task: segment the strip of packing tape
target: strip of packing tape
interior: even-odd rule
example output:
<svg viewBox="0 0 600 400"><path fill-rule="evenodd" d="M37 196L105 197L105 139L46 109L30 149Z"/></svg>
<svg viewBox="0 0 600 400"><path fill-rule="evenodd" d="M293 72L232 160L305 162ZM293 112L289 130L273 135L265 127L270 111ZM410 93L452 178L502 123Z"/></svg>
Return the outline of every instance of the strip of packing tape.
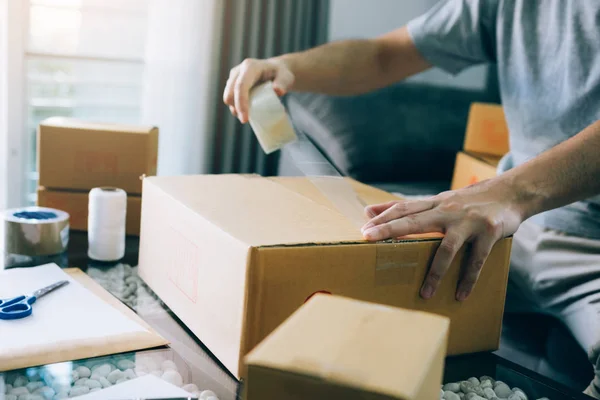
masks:
<svg viewBox="0 0 600 400"><path fill-rule="evenodd" d="M55 256L65 253L69 240L69 214L56 209L40 207L27 207L8 210L2 213L4 229L4 263L5 267L25 266L32 265L38 262L44 262Z"/></svg>
<svg viewBox="0 0 600 400"><path fill-rule="evenodd" d="M295 131L289 119L284 106L273 89L271 82L266 82L254 88L250 94L249 122L263 150L268 154L281 149L285 146L290 152L291 157L298 168L337 209L343 215L358 228L362 227L366 221L364 210L365 204L357 194L351 185L303 133Z"/></svg>

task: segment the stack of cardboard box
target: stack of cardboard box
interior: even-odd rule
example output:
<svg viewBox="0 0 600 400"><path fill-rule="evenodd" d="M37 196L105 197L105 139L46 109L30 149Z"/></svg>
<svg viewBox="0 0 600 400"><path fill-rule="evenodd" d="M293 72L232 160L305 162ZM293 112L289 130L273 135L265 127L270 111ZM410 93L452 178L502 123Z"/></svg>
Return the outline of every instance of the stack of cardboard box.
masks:
<svg viewBox="0 0 600 400"><path fill-rule="evenodd" d="M456 190L496 176L496 172L499 161L509 150L508 129L502 107L495 104L473 103L470 109L463 150L457 154L451 189Z"/></svg>
<svg viewBox="0 0 600 400"><path fill-rule="evenodd" d="M88 201L89 191L95 187L118 187L128 193L126 229L127 235L139 235L142 185L141 177L155 175L157 166L158 132L157 127L149 127L85 122L68 118L54 117L43 121L38 128L38 160L39 182L37 205L59 209L69 213L71 230L87 231Z"/></svg>

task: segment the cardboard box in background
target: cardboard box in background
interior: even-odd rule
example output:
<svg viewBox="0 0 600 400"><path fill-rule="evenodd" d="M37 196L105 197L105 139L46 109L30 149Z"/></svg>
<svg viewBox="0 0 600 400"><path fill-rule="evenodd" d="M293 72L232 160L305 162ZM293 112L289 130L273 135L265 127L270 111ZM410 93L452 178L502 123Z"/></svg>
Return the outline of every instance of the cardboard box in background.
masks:
<svg viewBox="0 0 600 400"><path fill-rule="evenodd" d="M462 304L454 299L461 265L467 256L465 247L458 252L434 299L423 300L418 292L440 242L440 234L419 235L392 242L366 243L358 228L335 209L307 178L267 178L251 175L205 175L201 176L153 177L144 179L139 274L170 308L234 375L241 375L243 357L315 293L323 291L361 300L436 313L452 319L447 353L457 354L498 349L507 281L511 239L503 239L496 244L482 270L478 283L470 297ZM397 199L389 193L350 180L358 194L367 205Z"/></svg>
<svg viewBox="0 0 600 400"><path fill-rule="evenodd" d="M246 358L247 377L245 388L245 400L284 399L346 400L361 399L429 400L439 398L439 388L442 382L449 324L449 319L428 313L418 312L383 306L336 296L317 295L306 303L253 350Z"/></svg>
<svg viewBox="0 0 600 400"><path fill-rule="evenodd" d="M78 231L87 231L88 227L88 215L89 193L85 192L61 191L38 188L37 195L37 205L61 210L67 212L70 216L69 222L71 230ZM129 195L127 198L126 223L126 235L139 236L140 228L141 200L140 196Z"/></svg>
<svg viewBox="0 0 600 400"><path fill-rule="evenodd" d="M53 117L42 121L38 129L38 158L39 186L53 189L68 189L89 190L95 187L110 186L117 187L131 194L140 194L142 186L140 177L156 175L158 144L158 128L112 124L94 123L59 117Z"/></svg>
<svg viewBox="0 0 600 400"><path fill-rule="evenodd" d="M500 157L466 154L468 153L460 152L457 154L453 176L451 186L451 190L459 189L479 182L488 179L495 177L497 173L497 166L500 160Z"/></svg>
<svg viewBox="0 0 600 400"><path fill-rule="evenodd" d="M470 108L463 149L467 152L498 156L502 156L509 151L509 132L502 106L497 104L477 103L473 103Z"/></svg>

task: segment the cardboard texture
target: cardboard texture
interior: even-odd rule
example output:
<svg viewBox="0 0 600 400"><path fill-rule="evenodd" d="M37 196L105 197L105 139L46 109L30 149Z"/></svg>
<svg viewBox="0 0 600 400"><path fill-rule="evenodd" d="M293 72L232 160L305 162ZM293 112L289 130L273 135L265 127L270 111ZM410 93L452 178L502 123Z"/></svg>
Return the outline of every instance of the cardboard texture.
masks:
<svg viewBox="0 0 600 400"><path fill-rule="evenodd" d="M61 210L67 212L70 217L69 219L70 229L76 231L87 231L88 227L88 214L89 192L82 192L51 190L44 188L38 188L37 195L37 205ZM126 235L139 236L140 230L141 206L141 196L129 195L127 199L126 224Z"/></svg>
<svg viewBox="0 0 600 400"><path fill-rule="evenodd" d="M462 152L457 153L457 154L453 176L451 186L452 190L460 189L487 179L491 179L497 175L497 166L501 157L486 156L469 154Z"/></svg>
<svg viewBox="0 0 600 400"><path fill-rule="evenodd" d="M247 377L244 399L249 400L280 399L366 399L429 400L438 398L443 374L449 324L449 319L432 314L378 305L337 296L316 295L305 304L255 348L246 358Z"/></svg>
<svg viewBox="0 0 600 400"><path fill-rule="evenodd" d="M466 258L465 247L458 252L435 298L425 301L419 295L419 290L440 241L440 234L420 235L387 242L367 243L358 229L326 201L312 186L307 178L265 178L253 175L203 175L144 178L139 269L140 276L223 363L233 374L242 375L241 361L244 356L316 292L325 292L371 302L437 313L452 318L448 349L449 355L498 349L506 288L511 239L503 239L495 245L482 271L478 284L467 301L460 303L455 300L455 292L461 265ZM399 198L388 193L351 181L364 203L372 204Z"/></svg>
<svg viewBox="0 0 600 400"><path fill-rule="evenodd" d="M140 176L156 176L158 145L158 128L112 124L89 123L67 118L55 117L43 120L38 129L38 159L39 185L51 189L70 189L89 190L95 187L110 186L121 188L129 194L140 194L142 186Z"/></svg>
<svg viewBox="0 0 600 400"><path fill-rule="evenodd" d="M113 296L91 278L78 268L68 268L63 270L80 284L108 304L136 323L142 326L146 331L133 334L125 334L114 337L99 337L73 343L56 343L49 347L40 348L30 347L27 354L11 354L7 351L0 367L0 372L60 362L90 358L163 346L170 343L159 335L134 312Z"/></svg>
<svg viewBox="0 0 600 400"><path fill-rule="evenodd" d="M464 151L497 156L502 156L509 151L509 132L502 106L496 104L478 103L473 103L470 108L464 144Z"/></svg>

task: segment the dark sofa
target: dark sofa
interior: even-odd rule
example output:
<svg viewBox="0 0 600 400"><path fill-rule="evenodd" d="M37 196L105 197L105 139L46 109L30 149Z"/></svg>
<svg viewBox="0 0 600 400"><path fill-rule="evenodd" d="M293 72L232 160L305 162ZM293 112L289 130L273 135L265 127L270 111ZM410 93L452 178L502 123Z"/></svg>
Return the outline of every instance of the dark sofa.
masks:
<svg viewBox="0 0 600 400"><path fill-rule="evenodd" d="M305 134L342 174L390 191L411 195L431 195L449 189L456 152L462 148L469 106L473 102L499 102L499 98L494 88L480 92L405 83L364 95L351 97L334 97L312 94L293 94L285 97L285 103L295 128ZM578 390L583 390L592 377L592 370L585 353L578 345L564 326L550 317L506 314L504 320L503 332L499 354L513 361ZM301 175L285 148L280 154L279 175Z"/></svg>

